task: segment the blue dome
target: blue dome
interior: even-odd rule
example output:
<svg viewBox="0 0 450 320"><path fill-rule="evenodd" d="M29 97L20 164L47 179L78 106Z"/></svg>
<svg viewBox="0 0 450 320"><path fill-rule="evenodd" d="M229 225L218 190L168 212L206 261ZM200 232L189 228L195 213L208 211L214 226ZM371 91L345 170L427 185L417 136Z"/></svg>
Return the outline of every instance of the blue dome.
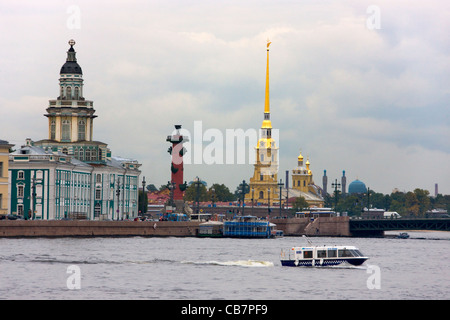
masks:
<svg viewBox="0 0 450 320"><path fill-rule="evenodd" d="M361 181L360 180L356 180L352 182L351 182L348 188L348 192L349 194L358 193L366 193L367 191L366 185Z"/></svg>

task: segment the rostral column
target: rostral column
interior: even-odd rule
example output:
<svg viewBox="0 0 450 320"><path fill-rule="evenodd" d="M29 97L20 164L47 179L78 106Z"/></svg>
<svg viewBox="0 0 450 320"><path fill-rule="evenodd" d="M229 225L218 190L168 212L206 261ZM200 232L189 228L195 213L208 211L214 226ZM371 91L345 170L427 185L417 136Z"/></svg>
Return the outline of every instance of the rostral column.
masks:
<svg viewBox="0 0 450 320"><path fill-rule="evenodd" d="M188 137L180 134L181 125L175 125L176 133L167 137L166 141L172 143L172 145L168 150L172 157L171 168L171 181L168 182L168 187L171 191L171 201L170 205L173 207L176 206L176 212L180 212L185 213L185 207L183 198L186 187L186 182L183 182L183 157L187 150L183 147L183 143L189 141Z"/></svg>

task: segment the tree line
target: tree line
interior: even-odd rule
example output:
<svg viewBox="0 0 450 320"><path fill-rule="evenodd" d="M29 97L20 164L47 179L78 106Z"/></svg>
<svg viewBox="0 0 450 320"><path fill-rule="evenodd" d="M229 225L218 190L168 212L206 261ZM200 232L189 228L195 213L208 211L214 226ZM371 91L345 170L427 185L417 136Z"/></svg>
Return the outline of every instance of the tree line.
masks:
<svg viewBox="0 0 450 320"><path fill-rule="evenodd" d="M416 188L414 191L404 192L397 191L390 194L383 194L370 190L366 193L362 194L347 194L344 196L338 191L337 197L335 193L325 196L325 207L335 208L337 212L347 212L349 216L359 216L365 208L376 208L399 213L402 216L425 217L430 210L437 209L446 210L450 213L450 195L445 195L439 194L435 197L431 197L428 190Z"/></svg>
<svg viewBox="0 0 450 320"><path fill-rule="evenodd" d="M434 209L440 209L445 210L450 213L450 195L445 195L439 194L435 197L431 196L428 190L417 188L413 191L405 192L396 191L390 194L383 194L370 190L366 193L360 194L348 194L342 195L339 190L337 193L327 194L324 198L324 206L340 212L346 212L350 216L359 216L363 212L364 208L376 208L397 212L402 216L410 216L421 217L426 216L427 212ZM242 198L242 185L238 185L233 193L225 184L214 183L209 189L205 183L192 183L185 190L184 201L217 202L231 202ZM294 211L300 211L308 208L308 204L303 197L299 197L290 202L290 204ZM147 185L147 191L159 191L154 185ZM167 185L162 185L159 190L166 190Z"/></svg>

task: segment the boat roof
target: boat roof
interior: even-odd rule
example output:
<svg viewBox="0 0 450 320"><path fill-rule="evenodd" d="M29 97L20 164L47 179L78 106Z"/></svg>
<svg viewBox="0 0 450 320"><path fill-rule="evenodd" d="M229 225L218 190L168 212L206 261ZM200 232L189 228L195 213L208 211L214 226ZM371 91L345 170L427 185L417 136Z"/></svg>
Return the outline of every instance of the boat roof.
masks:
<svg viewBox="0 0 450 320"><path fill-rule="evenodd" d="M301 249L304 250L323 249L348 249L359 250L357 247L353 246L343 246L329 245L326 245L322 246L303 246L293 247L290 249L295 250Z"/></svg>

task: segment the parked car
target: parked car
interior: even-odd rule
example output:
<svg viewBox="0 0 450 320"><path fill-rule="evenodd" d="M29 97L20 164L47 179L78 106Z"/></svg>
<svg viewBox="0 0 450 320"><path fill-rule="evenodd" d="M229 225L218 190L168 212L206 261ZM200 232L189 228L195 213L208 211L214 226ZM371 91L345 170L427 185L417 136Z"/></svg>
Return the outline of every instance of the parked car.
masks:
<svg viewBox="0 0 450 320"><path fill-rule="evenodd" d="M10 214L9 214L5 217L9 220L23 220L24 218L24 217L20 215Z"/></svg>

